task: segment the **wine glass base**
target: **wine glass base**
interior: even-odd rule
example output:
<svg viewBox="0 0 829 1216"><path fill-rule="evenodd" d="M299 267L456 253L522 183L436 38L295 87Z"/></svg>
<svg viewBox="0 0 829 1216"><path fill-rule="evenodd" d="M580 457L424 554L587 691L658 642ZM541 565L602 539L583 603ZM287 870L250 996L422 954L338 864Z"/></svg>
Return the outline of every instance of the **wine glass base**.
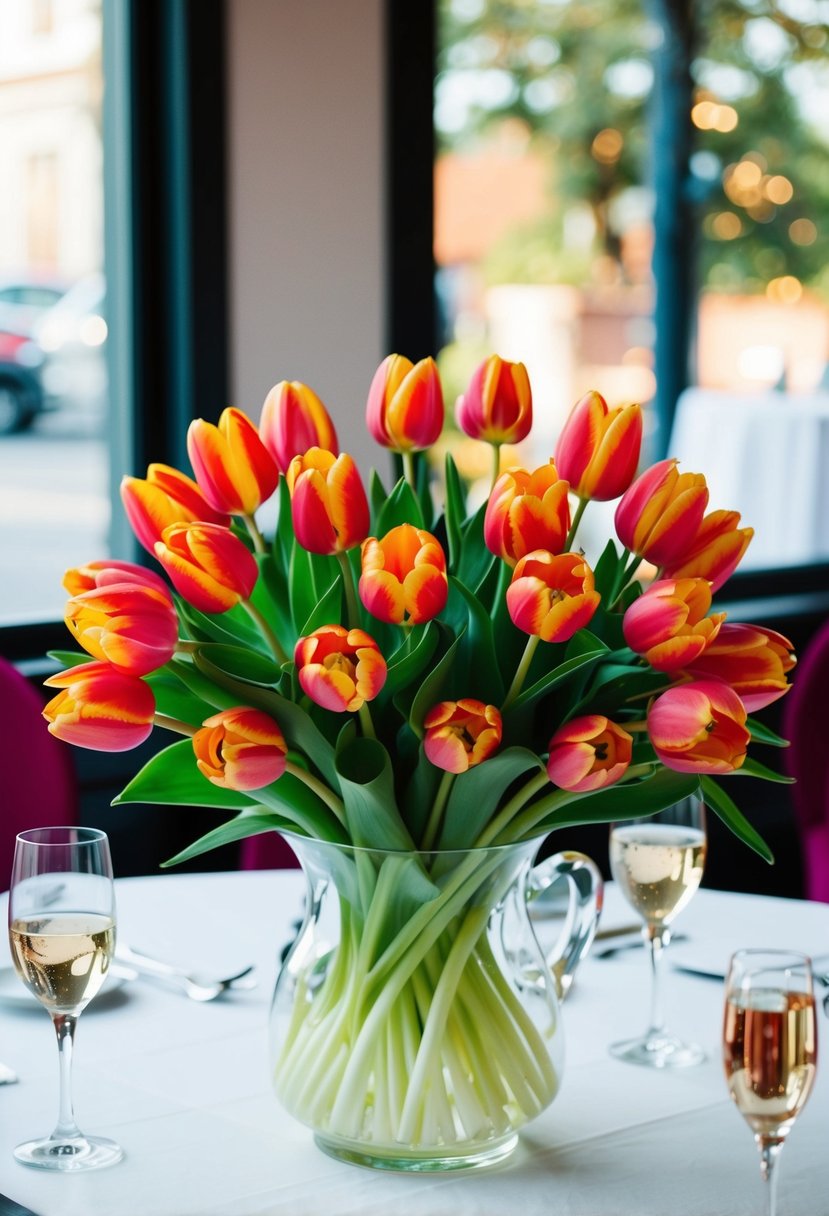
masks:
<svg viewBox="0 0 829 1216"><path fill-rule="evenodd" d="M32 1167L60 1172L77 1172L103 1168L116 1164L124 1157L123 1149L114 1141L101 1137L88 1137L62 1138L53 1136L23 1143L15 1148L14 1156L17 1161Z"/></svg>
<svg viewBox="0 0 829 1216"><path fill-rule="evenodd" d="M701 1047L692 1043L687 1043L668 1033L645 1036L612 1044L609 1049L611 1055L620 1060L648 1067L659 1068L677 1068L697 1065L705 1061L706 1055Z"/></svg>

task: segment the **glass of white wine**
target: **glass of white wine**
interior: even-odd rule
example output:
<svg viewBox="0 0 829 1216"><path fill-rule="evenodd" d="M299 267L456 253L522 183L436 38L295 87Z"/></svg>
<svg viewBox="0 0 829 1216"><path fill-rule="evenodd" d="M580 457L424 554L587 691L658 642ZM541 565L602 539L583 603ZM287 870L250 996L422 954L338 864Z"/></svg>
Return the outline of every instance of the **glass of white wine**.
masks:
<svg viewBox="0 0 829 1216"><path fill-rule="evenodd" d="M777 1175L774 1164L798 1114L805 1104L814 1084L817 1056L816 1022L811 963L805 955L777 950L742 950L733 955L727 979L723 1036L725 1073L732 1098L753 1132L761 1155L761 1174L766 1183L767 1216L775 1216Z"/></svg>
<svg viewBox="0 0 829 1216"><path fill-rule="evenodd" d="M106 1138L83 1136L74 1119L71 1089L71 1069L75 1027L79 1015L104 984L115 946L115 906L113 877L108 840L104 832L86 827L54 827L29 830L17 835L9 897L9 927L12 958L19 977L50 1014L57 1036L60 1065L60 1105L57 1126L50 1136L20 1144L13 1153L24 1164L57 1171L81 1171L115 1164L124 1155L120 1145Z"/></svg>
<svg viewBox="0 0 829 1216"><path fill-rule="evenodd" d="M643 936L649 953L652 976L651 1014L649 1027L643 1036L611 1044L610 1051L613 1056L630 1062L658 1068L690 1066L702 1062L706 1056L697 1044L684 1042L665 1028L662 1006L661 961L671 936L670 925L698 889L703 874L706 852L705 808L699 797L691 796L647 819L613 824L610 835L610 864L613 877L628 902L643 920Z"/></svg>

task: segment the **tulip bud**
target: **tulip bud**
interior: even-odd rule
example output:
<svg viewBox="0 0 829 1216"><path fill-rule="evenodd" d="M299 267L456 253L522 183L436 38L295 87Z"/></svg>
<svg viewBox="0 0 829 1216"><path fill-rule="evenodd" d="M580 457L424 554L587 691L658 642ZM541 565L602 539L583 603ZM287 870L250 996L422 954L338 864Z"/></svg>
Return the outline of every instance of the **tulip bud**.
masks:
<svg viewBox="0 0 829 1216"><path fill-rule="evenodd" d="M155 554L179 593L198 610L209 613L222 613L249 598L258 577L258 567L255 559L248 549L229 529L207 523L179 523L165 529L162 540L155 545Z"/></svg>
<svg viewBox="0 0 829 1216"><path fill-rule="evenodd" d="M190 424L187 436L187 449L200 489L207 500L216 511L232 514L251 516L264 501L271 497L278 483L279 471L271 455L262 443L256 427L244 413L234 408L227 408L222 413L217 427L199 418Z"/></svg>
<svg viewBox="0 0 829 1216"><path fill-rule="evenodd" d="M532 397L530 384L525 365L507 361L493 354L475 370L465 394L459 398L456 407L457 424L469 437L494 444L519 443L529 434L532 424Z"/></svg>
<svg viewBox="0 0 829 1216"><path fill-rule="evenodd" d="M711 586L704 578L656 581L628 607L623 620L623 632L627 646L643 656L652 667L660 671L674 671L695 661L716 638L726 614L722 613L706 616L711 606Z"/></svg>
<svg viewBox="0 0 829 1216"><path fill-rule="evenodd" d="M608 501L618 497L629 487L635 475L639 459L642 435L642 413L639 404L623 405L610 410L602 396L596 392L588 392L574 407L559 438L554 460L560 476L569 482L572 491L582 499Z"/></svg>
<svg viewBox="0 0 829 1216"><path fill-rule="evenodd" d="M139 542L152 554L166 527L178 522L206 521L226 526L230 523L229 515L220 513L209 504L195 481L173 468L163 464L149 464L146 479L123 477L120 489L122 502L129 522Z"/></svg>
<svg viewBox="0 0 829 1216"><path fill-rule="evenodd" d="M386 663L375 640L360 629L348 629L339 625L327 625L319 628L297 642L294 656L300 685L308 697L323 708L337 712L357 712L365 702L373 700L382 689L387 673Z"/></svg>
<svg viewBox="0 0 829 1216"><path fill-rule="evenodd" d="M153 588L172 601L167 585L160 576L142 566L133 563L111 559L100 559L66 571L63 580L63 587L72 595L77 595L95 588L126 583Z"/></svg>
<svg viewBox="0 0 829 1216"><path fill-rule="evenodd" d="M237 707L222 711L205 720L202 728L193 736L192 743L199 771L216 786L241 792L263 788L280 779L286 768L287 745L279 725L266 713L250 707Z"/></svg>
<svg viewBox="0 0 829 1216"><path fill-rule="evenodd" d="M441 702L432 707L424 718L424 752L429 761L436 767L451 773L462 773L484 761L497 750L502 738L502 719L498 708L474 699L466 698L458 701Z"/></svg>
<svg viewBox="0 0 829 1216"><path fill-rule="evenodd" d="M656 754L665 766L679 772L700 773L728 773L739 769L745 760L751 734L745 725L747 715L744 704L735 692L720 680L704 679L668 689L652 702L647 717L648 733Z"/></svg>
<svg viewBox="0 0 829 1216"><path fill-rule="evenodd" d="M688 668L691 674L700 678L714 678L724 681L738 694L748 712L752 713L772 703L787 693L790 687L785 676L796 664L792 643L779 632L760 626L734 623L723 625L716 638Z"/></svg>
<svg viewBox="0 0 829 1216"><path fill-rule="evenodd" d="M540 548L557 555L563 549L570 526L570 513L568 497L569 484L559 478L553 460L532 472L520 467L510 469L497 480L488 501L484 523L484 540L490 551L512 566L529 552Z"/></svg>
<svg viewBox="0 0 829 1216"><path fill-rule="evenodd" d="M302 547L311 552L327 555L345 551L363 542L368 534L370 519L367 499L359 472L351 456L345 453L338 456L318 448L312 448L303 455L293 458L286 475L291 494L292 518L296 539Z"/></svg>
<svg viewBox="0 0 829 1216"><path fill-rule="evenodd" d="M163 666L173 657L178 639L177 615L168 591L133 582L109 584L86 591L69 599L65 613L65 621L75 640L97 660L108 662L118 671L135 676L142 676Z"/></svg>
<svg viewBox="0 0 829 1216"><path fill-rule="evenodd" d="M362 547L362 573L359 583L359 595L367 610L379 620L391 623L421 624L438 615L445 606L448 594L445 554L436 538L426 531L406 523L390 530L382 539L368 538Z"/></svg>
<svg viewBox="0 0 829 1216"><path fill-rule="evenodd" d="M681 561L699 531L708 501L708 491L703 474L677 473L676 460L668 459L657 463L643 473L624 494L616 510L615 523L617 534L628 550L658 567L672 561Z"/></svg>
<svg viewBox="0 0 829 1216"><path fill-rule="evenodd" d="M515 566L511 583L506 592L507 606L513 623L524 632L550 642L564 642L589 623L600 601L600 595L595 591L593 572L579 553L567 553L556 556L542 550L536 550L521 558Z"/></svg>
<svg viewBox="0 0 829 1216"><path fill-rule="evenodd" d="M42 710L51 734L71 744L98 751L117 752L135 748L145 741L152 731L155 709L155 700L152 690L139 678L116 671L109 663L96 662L77 666L48 678L45 684L62 690Z"/></svg>
<svg viewBox="0 0 829 1216"><path fill-rule="evenodd" d="M281 381L270 390L265 399L259 425L260 438L284 475L295 456L304 454L310 447L319 447L336 455L339 451L336 431L326 408L318 396L305 383Z"/></svg>
<svg viewBox="0 0 829 1216"><path fill-rule="evenodd" d="M674 578L699 577L711 581L713 593L719 590L735 570L743 556L754 534L753 528L739 528L740 514L734 511L719 510L708 514L704 519L691 545L677 560L666 563L663 568L663 575Z"/></svg>
<svg viewBox="0 0 829 1216"><path fill-rule="evenodd" d="M431 447L439 437L444 423L444 403L438 368L431 357L414 364L404 356L388 355L375 372L369 391L366 412L366 422L370 432L377 443L395 452L415 452Z"/></svg>
<svg viewBox="0 0 829 1216"><path fill-rule="evenodd" d="M633 737L620 726L601 715L586 715L567 722L556 731L550 741L547 771L552 783L562 789L577 793L594 791L612 785L622 777L631 762Z"/></svg>

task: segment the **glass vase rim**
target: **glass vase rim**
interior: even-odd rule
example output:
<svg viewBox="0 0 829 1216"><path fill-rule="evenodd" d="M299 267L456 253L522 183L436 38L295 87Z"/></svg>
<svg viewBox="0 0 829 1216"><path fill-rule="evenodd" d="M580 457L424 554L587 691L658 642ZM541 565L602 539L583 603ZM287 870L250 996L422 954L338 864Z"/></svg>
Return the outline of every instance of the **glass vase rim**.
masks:
<svg viewBox="0 0 829 1216"><path fill-rule="evenodd" d="M16 843L32 844L47 848L54 847L59 848L88 846L108 841L107 833L100 829L78 825L48 825L39 827L27 829L16 834ZM41 835L45 837L49 833L65 833L64 838L59 840L39 839Z"/></svg>
<svg viewBox="0 0 829 1216"><path fill-rule="evenodd" d="M416 848L393 848L357 845L347 842L325 840L319 837L308 836L285 829L278 828L278 834L286 838L289 844L295 841L301 846L306 845L321 846L326 849L330 848L342 853L406 858L411 857L433 857L438 856L460 860L468 856L501 854L505 856L522 848L530 851L533 847L537 850L549 833L545 832L531 838L505 843L447 849L437 848L426 849Z"/></svg>

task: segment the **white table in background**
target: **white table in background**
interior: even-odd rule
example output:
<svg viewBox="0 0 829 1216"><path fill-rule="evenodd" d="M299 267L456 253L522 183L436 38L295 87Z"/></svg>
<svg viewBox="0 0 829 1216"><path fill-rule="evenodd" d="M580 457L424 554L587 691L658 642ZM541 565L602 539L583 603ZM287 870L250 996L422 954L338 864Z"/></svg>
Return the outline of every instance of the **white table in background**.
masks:
<svg viewBox="0 0 829 1216"><path fill-rule="evenodd" d="M645 957L640 949L585 963L565 1008L567 1059L563 1088L553 1105L523 1133L519 1149L506 1164L488 1171L410 1177L362 1170L332 1161L315 1148L311 1133L282 1111L269 1089L266 1026L277 955L301 906L302 878L296 871L132 878L117 882L120 933L131 945L225 974L240 964L256 963L261 980L258 989L201 1006L141 980L84 1013L79 1026L75 1066L76 1113L82 1129L115 1137L127 1150L123 1164L89 1175L52 1177L16 1164L11 1154L15 1142L51 1130L57 1107L57 1051L46 1013L0 1007L0 1057L20 1074L19 1085L0 1087L0 1192L42 1216L378 1216L551 1216L750 1216L763 1210L757 1153L749 1130L727 1096L719 1058L723 984L666 969L666 1001L671 1028L704 1044L711 1056L704 1066L674 1073L653 1072L614 1061L606 1054L609 1041L641 1032L647 1019L649 984ZM730 941L829 951L829 906L701 891L678 922L694 951L718 960ZM824 1059L813 1094L781 1159L780 1200L784 1216L829 1216L829 1065ZM610 886L604 922L626 923L631 918Z"/></svg>

